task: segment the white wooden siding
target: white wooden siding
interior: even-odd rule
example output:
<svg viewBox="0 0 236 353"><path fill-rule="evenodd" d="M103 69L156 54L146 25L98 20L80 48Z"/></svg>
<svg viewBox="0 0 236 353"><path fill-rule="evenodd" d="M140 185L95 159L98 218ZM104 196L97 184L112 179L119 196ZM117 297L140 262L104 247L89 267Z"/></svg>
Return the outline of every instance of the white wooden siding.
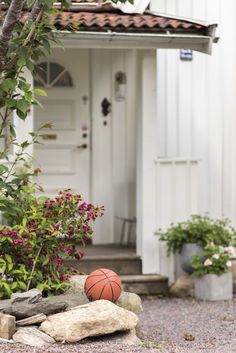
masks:
<svg viewBox="0 0 236 353"><path fill-rule="evenodd" d="M199 161L192 159L175 158L173 159L157 159L156 162L156 211L156 229L167 229L171 224L185 220L193 214L197 214L199 211L199 197L200 189L198 172L199 174ZM175 265L175 257L171 256L167 257L165 245L163 242L159 242L159 250L158 255L159 265L158 265L160 273L169 277L170 284L175 278L175 274L176 270Z"/></svg>
<svg viewBox="0 0 236 353"><path fill-rule="evenodd" d="M158 90L157 100L158 136L158 157L182 157L197 158L201 160L201 166L199 172L201 185L200 202L200 212L209 214L214 217L229 217L236 226L236 91L236 4L235 0L175 0L152 0L151 9L161 12L219 23L218 34L220 38L220 43L214 45L212 57L194 51L192 62L179 61L179 50L158 50L157 55L158 61L157 68Z"/></svg>

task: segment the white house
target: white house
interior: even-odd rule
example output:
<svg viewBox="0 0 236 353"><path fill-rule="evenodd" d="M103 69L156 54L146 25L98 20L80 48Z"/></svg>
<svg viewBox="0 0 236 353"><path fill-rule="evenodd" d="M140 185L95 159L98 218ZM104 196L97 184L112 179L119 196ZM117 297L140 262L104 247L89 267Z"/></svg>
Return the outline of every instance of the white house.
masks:
<svg viewBox="0 0 236 353"><path fill-rule="evenodd" d="M60 29L65 50L55 47L51 57L38 64L39 79L33 84L45 87L49 97L42 99L43 109L38 107L30 113L33 118L19 123L19 134L21 138L32 128L49 121L53 123L53 129L44 132L44 145L35 146L34 153L42 172L40 179L48 195L67 187L82 194L84 198L105 206L105 215L97 224L94 240L95 245L120 242L122 218L136 219L136 252L142 257L143 274L161 273L174 278L174 260L167 259L164 248L153 234L156 228L169 226L170 222L186 218L192 213L209 212L214 216L228 215L235 220L236 157L234 112L236 108L234 94L236 89L235 70L233 63L236 53L233 41L236 25L233 19L233 0L229 0L226 8L220 10L221 0L188 0L152 0L149 10L142 13L125 14L126 8L121 11L110 4L98 5L88 1L73 1L72 9L52 18L53 23ZM212 57L212 43L216 41L215 22L220 24L220 44L215 44ZM181 48L194 49L193 58L191 52L182 52L189 60L181 60L180 53ZM71 33L68 29L79 25L79 31ZM209 25L199 20L208 20Z"/></svg>

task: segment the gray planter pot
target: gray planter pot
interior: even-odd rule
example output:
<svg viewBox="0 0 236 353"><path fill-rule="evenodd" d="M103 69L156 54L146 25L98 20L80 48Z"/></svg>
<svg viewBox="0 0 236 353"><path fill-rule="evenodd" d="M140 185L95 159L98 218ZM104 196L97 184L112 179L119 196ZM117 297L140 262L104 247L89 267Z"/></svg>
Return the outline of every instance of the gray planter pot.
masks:
<svg viewBox="0 0 236 353"><path fill-rule="evenodd" d="M233 298L233 281L232 272L228 272L219 276L214 274L210 274L199 277L194 278L194 295L196 299L206 300L210 301L225 300L229 300Z"/></svg>
<svg viewBox="0 0 236 353"><path fill-rule="evenodd" d="M189 274L192 274L194 270L192 266L191 267L191 262L192 256L198 254L202 253L202 249L201 246L198 245L193 243L187 243L183 245L180 255L180 263L183 270L184 271Z"/></svg>

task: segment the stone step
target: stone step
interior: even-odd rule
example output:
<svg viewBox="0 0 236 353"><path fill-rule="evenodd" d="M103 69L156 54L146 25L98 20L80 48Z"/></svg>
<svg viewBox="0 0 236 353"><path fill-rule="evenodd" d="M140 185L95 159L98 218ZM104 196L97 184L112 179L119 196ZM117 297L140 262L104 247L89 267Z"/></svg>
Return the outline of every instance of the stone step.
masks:
<svg viewBox="0 0 236 353"><path fill-rule="evenodd" d="M140 257L133 255L115 255L117 256L103 255L96 256L87 256L83 259L79 261L67 260L65 261L68 266L78 269L78 270L87 274L99 268L107 268L112 270L120 275L138 275L142 273L142 263Z"/></svg>
<svg viewBox="0 0 236 353"><path fill-rule="evenodd" d="M168 278L160 275L122 275L121 277L123 285L125 291L127 291L142 295L167 294L168 290Z"/></svg>

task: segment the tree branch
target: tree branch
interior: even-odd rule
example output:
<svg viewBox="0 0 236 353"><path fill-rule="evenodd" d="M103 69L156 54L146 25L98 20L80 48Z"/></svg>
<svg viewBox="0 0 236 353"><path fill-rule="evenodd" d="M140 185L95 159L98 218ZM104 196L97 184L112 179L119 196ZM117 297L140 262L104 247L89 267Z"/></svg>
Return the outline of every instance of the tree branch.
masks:
<svg viewBox="0 0 236 353"><path fill-rule="evenodd" d="M33 20L32 21L36 19L38 16L41 11L42 13L42 11L44 7L44 5L40 3L41 2L37 0L34 5L29 16L29 20Z"/></svg>
<svg viewBox="0 0 236 353"><path fill-rule="evenodd" d="M12 0L10 5L3 23L2 29L0 33L0 67L1 69L4 65L6 61L6 57L9 44L9 42L12 36L13 30L18 21L19 20L22 9L26 0Z"/></svg>

